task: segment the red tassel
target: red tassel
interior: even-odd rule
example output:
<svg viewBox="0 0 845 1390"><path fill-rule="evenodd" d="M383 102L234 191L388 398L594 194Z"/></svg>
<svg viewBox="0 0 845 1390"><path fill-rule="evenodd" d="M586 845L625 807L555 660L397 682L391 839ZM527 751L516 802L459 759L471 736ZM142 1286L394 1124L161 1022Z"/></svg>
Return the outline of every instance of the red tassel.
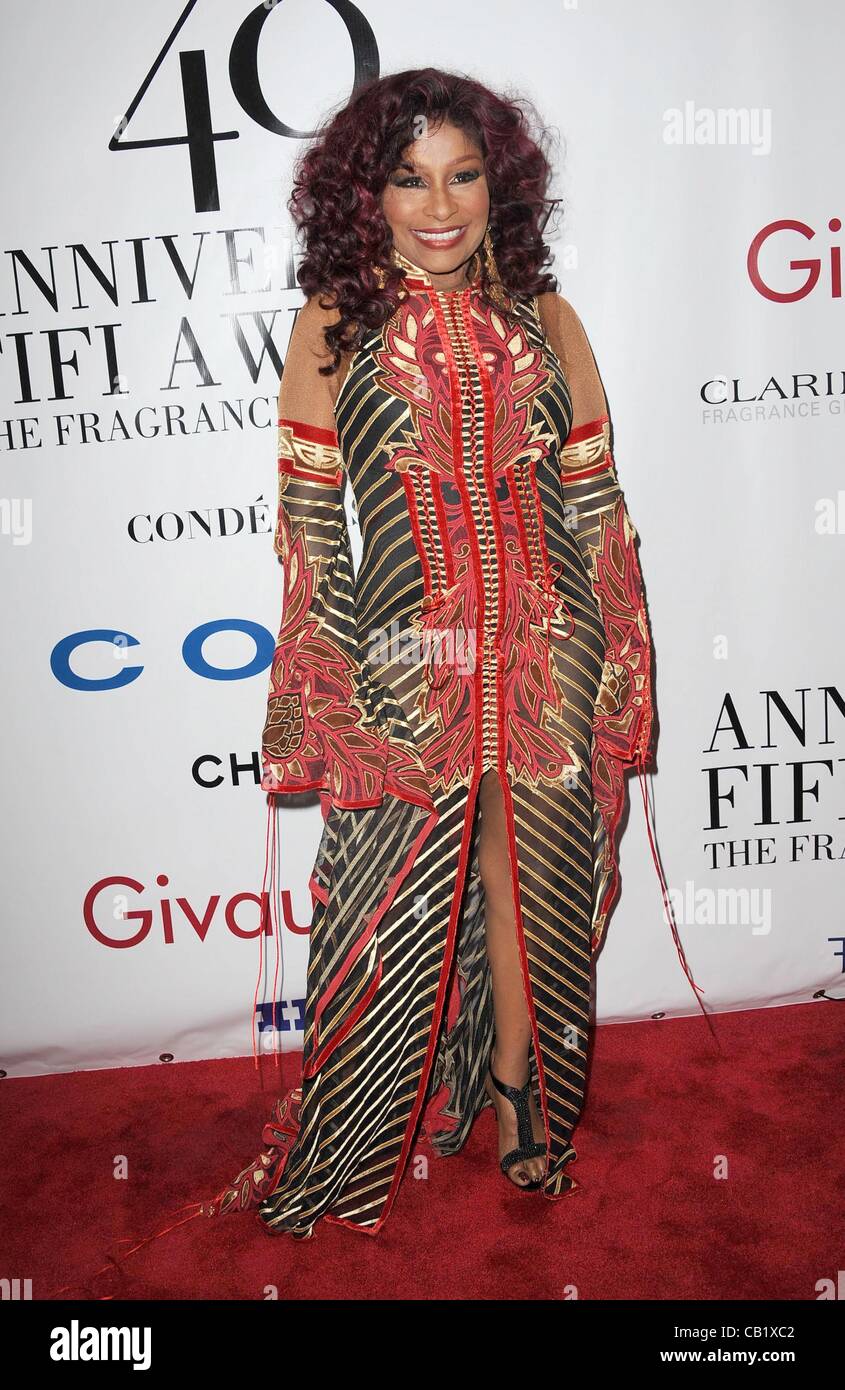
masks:
<svg viewBox="0 0 845 1390"><path fill-rule="evenodd" d="M108 1262L90 1276L92 1280L100 1274L112 1269L121 1269L120 1259L124 1259L145 1245L203 1214L204 1204L193 1202L185 1205L176 1210L174 1214L194 1208L191 1216L184 1217L182 1221L175 1222L158 1232L143 1238L128 1250L122 1252L120 1258L109 1256ZM60 1288L49 1295L49 1299L57 1299L68 1290L78 1286L71 1283ZM109 1301L114 1295L103 1295L95 1301ZM121 1237L117 1244L134 1239L131 1237Z"/></svg>
<svg viewBox="0 0 845 1390"><path fill-rule="evenodd" d="M261 897L263 904L265 891L268 892L269 917L276 950L276 957L271 1004L271 1034L275 1066L280 1068L280 1059L276 1047L276 1010L278 977L281 954L281 931L275 906L278 889L277 880L278 849L277 838L277 817L274 793L268 793L268 819L265 837L265 861ZM259 1049L256 1044L256 1023L258 996L264 969L264 918L262 913L259 936L259 969L252 1009L252 1043L255 1071L260 1067ZM270 883L267 889L268 859L270 871Z"/></svg>
<svg viewBox="0 0 845 1390"><path fill-rule="evenodd" d="M278 856L274 794L268 795L268 820L265 841L265 862L261 898L262 905L267 890L268 860L270 871L269 900L269 916L276 945L276 965L272 996L272 1019L275 1064L280 1065L279 1056L275 1048L276 1003L281 937L275 905L277 889L276 872ZM189 1203L177 1209L172 1215L177 1216L182 1212L191 1211L191 1215L170 1224L158 1232L138 1240L118 1256L108 1255L106 1264L92 1274L91 1279L109 1270L121 1268L121 1261L153 1241L165 1235L198 1216L216 1214L216 1197L210 1201ZM260 1063L256 1041L255 1027L258 994L263 974L265 921L262 912L259 935L259 975L253 1002L252 1027L254 1065L258 1070ZM81 1285L66 1285L52 1293L49 1298L58 1298L68 1290ZM118 1246L134 1239L134 1237L124 1236L117 1241ZM100 1301L108 1301L113 1295L104 1295Z"/></svg>
<svg viewBox="0 0 845 1390"><path fill-rule="evenodd" d="M698 995L705 992L695 982L688 968L677 928L665 878L656 849L650 821L650 811L645 782L645 755L641 749L637 757L637 768L644 804L646 826L651 850L672 932L683 970L695 994L696 1001L713 1033L709 1017Z"/></svg>

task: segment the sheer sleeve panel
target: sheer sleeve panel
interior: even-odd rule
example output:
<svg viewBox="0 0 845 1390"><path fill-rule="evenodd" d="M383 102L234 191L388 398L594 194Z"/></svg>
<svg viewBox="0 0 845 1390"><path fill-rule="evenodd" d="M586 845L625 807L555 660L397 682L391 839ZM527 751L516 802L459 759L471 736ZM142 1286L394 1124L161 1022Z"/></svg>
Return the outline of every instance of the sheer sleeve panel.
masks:
<svg viewBox="0 0 845 1390"><path fill-rule="evenodd" d="M323 799L343 808L381 805L385 791L426 806L430 801L417 758L396 745L379 699L368 679L360 648L355 609L353 564L344 503L345 470L333 416L341 375L320 376L318 368L329 361L322 332L332 316L313 298L299 311L290 339L280 386L278 409L278 509L273 546L284 564L283 612L271 668L266 720L262 736L262 788L274 793L320 790Z"/></svg>
<svg viewBox="0 0 845 1390"><path fill-rule="evenodd" d="M605 394L585 330L573 307L561 296L553 293L537 297L546 334L561 364L569 388L573 411L572 425L561 455L561 477L566 501L573 509L573 527L602 615L608 646L596 723L597 734L607 754L624 763L637 762L644 767L650 758L653 714L652 685L652 643L636 544L637 535L620 488L610 442L610 426Z"/></svg>
<svg viewBox="0 0 845 1390"><path fill-rule="evenodd" d="M262 788L276 793L321 789L340 804L360 804L379 796L380 742L358 702L360 676L352 594L353 575L343 500L344 472L334 422L334 388L331 377L321 376L318 369L327 360L322 333L326 314L313 299L298 312L289 343L279 391L277 449L278 471L278 504L274 546L283 563L283 611L272 665L266 719L262 740Z"/></svg>

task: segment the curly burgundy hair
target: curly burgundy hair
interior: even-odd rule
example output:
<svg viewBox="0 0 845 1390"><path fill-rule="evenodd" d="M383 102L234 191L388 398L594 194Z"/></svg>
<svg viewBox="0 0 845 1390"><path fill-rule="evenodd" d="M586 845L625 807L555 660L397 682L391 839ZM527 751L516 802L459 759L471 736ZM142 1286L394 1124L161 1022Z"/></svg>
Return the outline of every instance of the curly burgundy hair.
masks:
<svg viewBox="0 0 845 1390"><path fill-rule="evenodd" d="M391 74L366 82L343 108L327 118L315 142L298 159L288 208L305 242L305 253L296 276L306 296L323 296L323 307L339 309L339 319L325 330L326 347L334 360L319 370L328 375L337 369L343 351L356 350L368 332L386 323L401 302L403 273L391 260L393 234L381 208L381 196L389 177L418 132L420 115L434 128L444 120L463 130L482 152L490 195L490 232L500 281L509 296L518 299L558 288L556 277L542 269L552 259L541 233L555 200L546 197L552 171L540 143L547 137L535 117L532 123L540 133L532 135L524 98L505 99L471 78L430 67ZM490 299L485 268L481 265L481 294ZM381 287L374 267L382 269L385 282Z"/></svg>

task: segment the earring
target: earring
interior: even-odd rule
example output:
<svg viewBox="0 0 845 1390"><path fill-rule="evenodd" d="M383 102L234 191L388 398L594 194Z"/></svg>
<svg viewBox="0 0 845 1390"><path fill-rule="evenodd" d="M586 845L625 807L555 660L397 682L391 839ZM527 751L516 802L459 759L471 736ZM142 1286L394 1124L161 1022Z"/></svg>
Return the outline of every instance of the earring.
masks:
<svg viewBox="0 0 845 1390"><path fill-rule="evenodd" d="M488 224L482 243L482 254L486 277L488 282L488 291L491 297L500 307L505 308L508 302L507 294L501 281L494 254L490 229Z"/></svg>
<svg viewBox="0 0 845 1390"><path fill-rule="evenodd" d="M389 258L391 266L405 272L409 269L415 272L416 268L397 250L395 244L391 244ZM380 290L384 288L389 278L388 272L379 265L371 263L371 269Z"/></svg>

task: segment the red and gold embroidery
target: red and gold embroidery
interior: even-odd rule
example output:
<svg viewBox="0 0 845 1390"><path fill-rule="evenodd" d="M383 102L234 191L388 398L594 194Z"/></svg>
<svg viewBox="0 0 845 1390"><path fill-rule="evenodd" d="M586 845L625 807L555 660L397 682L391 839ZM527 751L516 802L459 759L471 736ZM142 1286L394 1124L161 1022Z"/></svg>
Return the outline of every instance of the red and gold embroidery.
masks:
<svg viewBox="0 0 845 1390"><path fill-rule="evenodd" d="M620 492L609 441L609 419L605 416L573 430L561 455L561 477L568 498L577 508L576 536L588 562L592 586L601 612L607 639L607 655L596 709L595 732L606 753L625 762L647 760L652 724L651 674L652 651L640 566L634 543L637 537Z"/></svg>
<svg viewBox="0 0 845 1390"><path fill-rule="evenodd" d="M642 772L649 758L653 714L652 693L652 649L640 567L635 545L637 535L620 491L610 446L610 424L605 414L571 432L561 456L561 477L568 499L576 509L576 537L587 562L591 583L602 617L607 643L606 657L595 708L592 771L593 794L604 825L600 886L594 915L592 949L597 949L619 888L617 833L624 802L624 766L636 762Z"/></svg>
<svg viewBox="0 0 845 1390"><path fill-rule="evenodd" d="M533 417L533 402L550 380L540 341L530 342L523 322L512 323L495 311L482 312L468 291L412 297L384 328L384 346L374 349L378 386L407 403L409 424L389 450L386 467L401 476L425 587L419 613L411 622L426 643L425 676L418 694L421 722L426 732L421 752L441 787L470 781L477 764L484 771L501 763L501 730L507 729L510 774L533 785L541 778L554 782L581 766L558 718L559 694L550 663L550 641L568 636L573 624L554 582L559 572L548 559L536 467L551 454L555 439ZM452 636L452 652L472 644L473 666L443 656L444 634Z"/></svg>
<svg viewBox="0 0 845 1390"><path fill-rule="evenodd" d="M412 747L393 739L362 668L354 609L352 562L343 499L344 472L336 432L285 418L279 420L279 505L274 545L285 566L283 614L272 662L266 720L262 737L262 788L273 793L321 790L339 807L380 805L386 790L423 807L432 805L424 768Z"/></svg>

